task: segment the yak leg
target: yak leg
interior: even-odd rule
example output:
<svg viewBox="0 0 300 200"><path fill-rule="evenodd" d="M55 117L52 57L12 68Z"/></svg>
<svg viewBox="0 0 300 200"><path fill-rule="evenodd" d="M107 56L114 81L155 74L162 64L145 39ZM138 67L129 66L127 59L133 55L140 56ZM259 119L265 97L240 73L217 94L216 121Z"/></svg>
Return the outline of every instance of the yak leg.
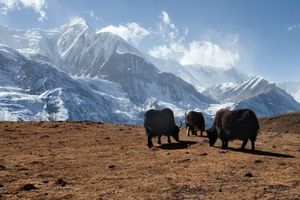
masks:
<svg viewBox="0 0 300 200"><path fill-rule="evenodd" d="M194 129L192 132L192 135L197 136L197 130Z"/></svg>
<svg viewBox="0 0 300 200"><path fill-rule="evenodd" d="M224 131L220 130L219 129L220 133L219 136L220 134L220 138L222 142L222 146L221 147L222 149L226 149L228 146L228 139L227 135Z"/></svg>
<svg viewBox="0 0 300 200"><path fill-rule="evenodd" d="M255 139L250 139L251 143L251 150L254 151L255 149Z"/></svg>
<svg viewBox="0 0 300 200"><path fill-rule="evenodd" d="M203 137L203 130L201 128L200 132L200 136Z"/></svg>
<svg viewBox="0 0 300 200"><path fill-rule="evenodd" d="M170 135L166 136L168 137L168 143L171 143Z"/></svg>
<svg viewBox="0 0 300 200"><path fill-rule="evenodd" d="M158 142L156 143L161 144L161 135L158 135Z"/></svg>
<svg viewBox="0 0 300 200"><path fill-rule="evenodd" d="M187 136L190 136L189 131L190 133L190 126L188 126L187 129Z"/></svg>
<svg viewBox="0 0 300 200"><path fill-rule="evenodd" d="M224 149L226 149L228 146L228 140L222 140L222 144L221 148Z"/></svg>
<svg viewBox="0 0 300 200"><path fill-rule="evenodd" d="M152 135L150 134L148 134L148 144L147 144L150 149L153 145L152 140Z"/></svg>
<svg viewBox="0 0 300 200"><path fill-rule="evenodd" d="M246 145L248 141L248 139L244 139L242 145L240 149L243 150L244 150Z"/></svg>

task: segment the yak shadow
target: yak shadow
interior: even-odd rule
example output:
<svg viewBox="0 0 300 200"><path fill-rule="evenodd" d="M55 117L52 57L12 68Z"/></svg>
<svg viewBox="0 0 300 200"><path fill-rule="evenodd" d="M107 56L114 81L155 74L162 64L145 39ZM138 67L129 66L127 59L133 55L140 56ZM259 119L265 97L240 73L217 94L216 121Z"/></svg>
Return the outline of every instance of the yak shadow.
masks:
<svg viewBox="0 0 300 200"><path fill-rule="evenodd" d="M170 143L163 144L157 147L158 148L164 149L167 150L185 149L192 145L196 144L197 143L199 142L191 141L181 141L178 143L172 143L168 144Z"/></svg>
<svg viewBox="0 0 300 200"><path fill-rule="evenodd" d="M233 151L239 152L248 153L256 155L265 156L275 157L288 158L294 158L296 157L288 154L284 154L272 152L265 151L259 150L255 150L253 151L249 149L245 149L243 150L239 148L228 147L227 149Z"/></svg>

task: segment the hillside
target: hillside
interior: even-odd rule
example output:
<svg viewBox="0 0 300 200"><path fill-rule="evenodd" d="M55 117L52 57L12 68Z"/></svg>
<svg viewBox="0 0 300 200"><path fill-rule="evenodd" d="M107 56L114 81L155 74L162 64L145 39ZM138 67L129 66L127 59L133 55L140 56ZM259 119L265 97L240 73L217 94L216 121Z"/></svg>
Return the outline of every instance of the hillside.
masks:
<svg viewBox="0 0 300 200"><path fill-rule="evenodd" d="M297 113L291 113L269 117L265 117L260 119L260 124L262 129L267 131L274 132L288 133L289 132L296 133L300 133L300 112L295 112Z"/></svg>
<svg viewBox="0 0 300 200"><path fill-rule="evenodd" d="M268 126L280 118L261 119L262 128L256 143L256 150L253 154L248 149L244 152L238 151L242 141L229 142L229 150L220 150L220 140L216 143L215 147L209 147L205 137L186 137L185 129L181 129L181 144L166 144L166 138L162 138L162 145L158 146L153 137L155 147L149 150L146 145L146 136L142 126L126 125L119 125L84 122L79 123L65 122L0 122L0 199L300 199L300 193L300 148L300 133L297 128L284 134L280 131L275 133L269 132ZM294 118L294 115L281 116L285 119ZM290 127L289 121L283 127ZM245 148L250 149L249 144Z"/></svg>

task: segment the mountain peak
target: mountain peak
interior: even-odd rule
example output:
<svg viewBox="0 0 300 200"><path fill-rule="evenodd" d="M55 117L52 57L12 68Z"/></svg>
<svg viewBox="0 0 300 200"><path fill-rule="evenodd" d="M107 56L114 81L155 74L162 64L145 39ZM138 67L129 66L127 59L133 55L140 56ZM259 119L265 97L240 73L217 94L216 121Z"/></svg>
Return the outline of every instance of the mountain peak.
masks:
<svg viewBox="0 0 300 200"><path fill-rule="evenodd" d="M73 17L75 18L71 18L69 22L66 24L62 26L65 27L78 27L82 29L90 28L89 24L87 22L84 18L78 17Z"/></svg>
<svg viewBox="0 0 300 200"><path fill-rule="evenodd" d="M265 87L269 85L270 85L269 82L262 77L260 76L255 76L246 81L237 88L235 89L240 89L242 88L244 90L249 88L253 89L257 87Z"/></svg>
<svg viewBox="0 0 300 200"><path fill-rule="evenodd" d="M264 77L263 77L259 75L258 75L256 76L255 76L249 79L249 81L259 82L265 80Z"/></svg>
<svg viewBox="0 0 300 200"><path fill-rule="evenodd" d="M110 40L121 41L125 43L127 43L124 39L117 35L113 33L109 32L107 32L97 31L96 33L97 35L105 38Z"/></svg>

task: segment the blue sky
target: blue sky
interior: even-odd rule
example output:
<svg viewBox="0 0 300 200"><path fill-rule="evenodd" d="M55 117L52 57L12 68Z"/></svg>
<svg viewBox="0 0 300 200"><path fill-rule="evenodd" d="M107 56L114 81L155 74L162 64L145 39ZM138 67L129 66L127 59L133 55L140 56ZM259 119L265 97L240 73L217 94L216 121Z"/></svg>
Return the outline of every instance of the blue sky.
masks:
<svg viewBox="0 0 300 200"><path fill-rule="evenodd" d="M1 11L0 18L0 24L19 29L38 28L47 29L60 26L68 22L71 18L80 17L84 18L93 29L98 30L115 32L132 44L145 52L157 57L175 59L184 64L204 64L223 68L234 66L243 71L261 75L271 81L279 81L300 80L300 1L294 0L253 0L249 1L243 0L191 0L187 1L175 0L110 0L104 1L98 0L0 0Z"/></svg>

